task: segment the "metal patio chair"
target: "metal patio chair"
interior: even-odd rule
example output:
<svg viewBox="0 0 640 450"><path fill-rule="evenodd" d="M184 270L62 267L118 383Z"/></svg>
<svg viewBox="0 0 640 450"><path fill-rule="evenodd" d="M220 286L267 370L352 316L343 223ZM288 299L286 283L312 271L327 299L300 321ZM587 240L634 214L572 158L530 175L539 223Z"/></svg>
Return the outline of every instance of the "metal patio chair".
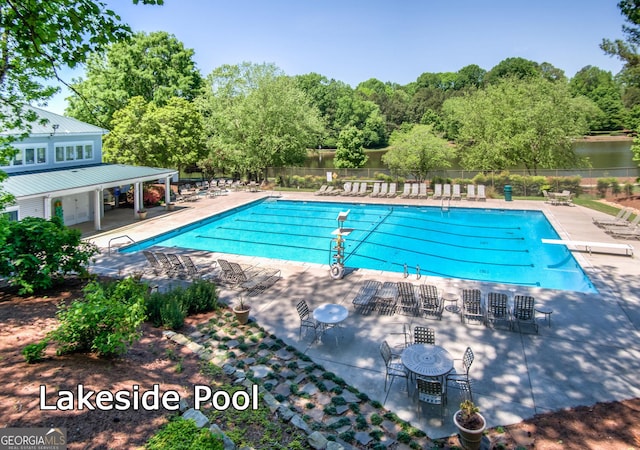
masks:
<svg viewBox="0 0 640 450"><path fill-rule="evenodd" d="M521 326L522 324L529 325L533 328L536 334L538 333L538 325L535 316L535 301L534 297L530 296L516 295L514 298L514 305L512 313L513 325L517 324L518 328L518 331L522 332Z"/></svg>
<svg viewBox="0 0 640 450"><path fill-rule="evenodd" d="M391 384L396 377L406 378L407 394L409 393L409 384L408 386L409 373L398 357L394 357L390 347L385 339L380 346L380 352L385 364L385 391L386 393L388 380L391 376Z"/></svg>
<svg viewBox="0 0 640 450"><path fill-rule="evenodd" d="M303 329L312 329L314 332L314 341L317 337L317 332L318 324L312 317L308 305L304 299L298 302L296 306L300 321L299 335L299 339L301 338L301 334Z"/></svg>
<svg viewBox="0 0 640 450"><path fill-rule="evenodd" d="M473 401L471 385L471 380L469 376L470 368L474 360L474 354L471 348L467 346L462 359L454 359L454 370L446 376L447 389L450 387L456 389L458 389L468 394L469 400ZM456 368L456 361L460 366Z"/></svg>
<svg viewBox="0 0 640 450"><path fill-rule="evenodd" d="M511 312L509 308L507 295L503 293L489 292L487 299L487 309L486 314L487 325L491 324L491 326L495 328L496 323L506 323L506 324L510 330L512 327L511 316Z"/></svg>
<svg viewBox="0 0 640 450"><path fill-rule="evenodd" d="M462 323L468 323L472 321L476 321L485 324L485 315L484 308L482 301L481 291L478 289L464 289L462 292L462 304L461 319Z"/></svg>

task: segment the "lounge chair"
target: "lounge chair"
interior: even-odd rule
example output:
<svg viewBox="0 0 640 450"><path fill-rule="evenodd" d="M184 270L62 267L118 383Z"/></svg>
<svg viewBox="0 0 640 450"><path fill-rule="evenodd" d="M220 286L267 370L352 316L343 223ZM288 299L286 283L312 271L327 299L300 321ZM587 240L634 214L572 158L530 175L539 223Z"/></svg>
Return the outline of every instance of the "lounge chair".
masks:
<svg viewBox="0 0 640 450"><path fill-rule="evenodd" d="M362 196L367 196L368 190L368 185L366 182L362 182L361 181L359 191L354 195L364 197Z"/></svg>
<svg viewBox="0 0 640 450"><path fill-rule="evenodd" d="M434 317L439 320L441 320L444 307L444 301L439 297L436 285L422 284L419 289L419 294L421 305L420 304L421 315L425 317L430 316Z"/></svg>
<svg viewBox="0 0 640 450"><path fill-rule="evenodd" d="M343 195L350 196L355 196L358 194L360 187L360 182L353 182L351 186L351 190L347 192L345 189L345 191L343 194Z"/></svg>
<svg viewBox="0 0 640 450"><path fill-rule="evenodd" d="M199 278L207 276L212 274L216 264L215 261L210 269L206 271L196 265L192 258L188 255L180 255L180 258L185 269L185 276L192 278Z"/></svg>
<svg viewBox="0 0 640 450"><path fill-rule="evenodd" d="M415 294L415 289L414 285L408 282L397 282L398 293L400 308L401 313L406 315L413 316L417 316L419 308L419 303L417 298Z"/></svg>
<svg viewBox="0 0 640 450"><path fill-rule="evenodd" d="M386 196L389 198L394 197L397 195L397 183L393 182L392 181L389 185L389 190Z"/></svg>
<svg viewBox="0 0 640 450"><path fill-rule="evenodd" d="M475 321L485 324L485 315L484 308L482 301L481 291L478 289L464 289L462 293L462 306L461 319L462 323L470 323L471 321Z"/></svg>
<svg viewBox="0 0 640 450"><path fill-rule="evenodd" d="M637 228L640 223L640 213L631 221L626 221L623 223L607 226L605 228L605 233L611 234L612 232L630 230Z"/></svg>
<svg viewBox="0 0 640 450"><path fill-rule="evenodd" d="M186 276L186 268L180 259L177 254L166 254L167 257L172 266L174 274L182 278Z"/></svg>
<svg viewBox="0 0 640 450"><path fill-rule="evenodd" d="M263 269L251 275L251 278L241 284L241 288L247 291L247 297L254 297L262 293L274 284L281 279L281 270L269 268L270 269Z"/></svg>
<svg viewBox="0 0 640 450"><path fill-rule="evenodd" d="M612 228L606 231L608 234L615 238L624 239L636 239L640 240L640 226L635 227L614 229Z"/></svg>
<svg viewBox="0 0 640 450"><path fill-rule="evenodd" d="M451 198L451 184L447 184L449 183L443 185L443 191L442 198L447 200Z"/></svg>
<svg viewBox="0 0 640 450"><path fill-rule="evenodd" d="M473 200L474 202L477 198L475 191L475 185L471 184L468 184L467 187L467 192L466 199L470 201Z"/></svg>
<svg viewBox="0 0 640 450"><path fill-rule="evenodd" d="M343 186L342 192L341 190L339 193L340 195L344 195L346 196L350 195L352 187L352 182L345 182Z"/></svg>
<svg viewBox="0 0 640 450"><path fill-rule="evenodd" d="M336 187L332 186L328 186L325 191L321 194L319 194L325 196L332 195L337 195L339 191L334 188Z"/></svg>
<svg viewBox="0 0 640 450"><path fill-rule="evenodd" d="M363 314L366 314L372 311L375 307L375 296L378 290L382 285L381 281L371 280L366 280L364 284L360 289L352 301L356 311Z"/></svg>
<svg viewBox="0 0 640 450"><path fill-rule="evenodd" d="M372 192L369 195L372 197L378 197L380 192L380 185L382 184L377 182L373 184Z"/></svg>
<svg viewBox="0 0 640 450"><path fill-rule="evenodd" d="M152 271L157 275L158 275L164 271L163 267L152 252L145 250L143 253Z"/></svg>
<svg viewBox="0 0 640 450"><path fill-rule="evenodd" d="M325 191L327 190L328 186L328 185L324 184L326 185L322 185L318 190L314 192L314 195L325 195Z"/></svg>
<svg viewBox="0 0 640 450"><path fill-rule="evenodd" d="M491 324L494 329L497 323L505 323L510 330L512 328L511 319L511 312L509 308L507 295L503 293L489 292L487 299L487 324Z"/></svg>
<svg viewBox="0 0 640 450"><path fill-rule="evenodd" d="M479 201L482 200L486 200L486 198L485 185L481 184L480 183L477 187L477 198Z"/></svg>
<svg viewBox="0 0 640 450"><path fill-rule="evenodd" d="M379 197L386 197L388 194L389 183L385 182L383 182L382 184L381 182L380 190L378 196Z"/></svg>
<svg viewBox="0 0 640 450"><path fill-rule="evenodd" d="M411 187L410 198L418 198L419 194L419 183L412 183Z"/></svg>
<svg viewBox="0 0 640 450"><path fill-rule="evenodd" d="M461 200L461 188L460 184L454 184L453 187L452 200Z"/></svg>
<svg viewBox="0 0 640 450"><path fill-rule="evenodd" d="M433 199L441 199L442 197L442 184L438 184L440 183L434 185L434 192Z"/></svg>
<svg viewBox="0 0 640 450"><path fill-rule="evenodd" d="M168 276L173 277L178 274L178 268L171 262L166 254L161 252L157 252L153 254L162 267L162 271Z"/></svg>
<svg viewBox="0 0 640 450"><path fill-rule="evenodd" d="M608 226L626 226L628 223L628 219L631 215L633 211L631 208L625 207L619 211L614 219L598 219L592 218L594 224L600 228L604 228Z"/></svg>
<svg viewBox="0 0 640 450"><path fill-rule="evenodd" d="M424 183L420 183L419 190L418 198L424 199L428 199L428 193L427 184L423 182Z"/></svg>
<svg viewBox="0 0 640 450"><path fill-rule="evenodd" d="M521 330L521 325L524 324L531 325L536 333L538 333L538 325L535 316L535 299L530 296L515 295L514 300L514 305L512 315L513 325L517 324L520 332Z"/></svg>
<svg viewBox="0 0 640 450"><path fill-rule="evenodd" d="M375 297L376 301L376 308L379 314L392 315L395 313L398 296L398 289L396 283L388 281L383 283L383 284L377 292Z"/></svg>
<svg viewBox="0 0 640 450"><path fill-rule="evenodd" d="M407 198L410 196L411 192L411 183L407 182L405 182L403 188L403 193L399 196L403 198Z"/></svg>

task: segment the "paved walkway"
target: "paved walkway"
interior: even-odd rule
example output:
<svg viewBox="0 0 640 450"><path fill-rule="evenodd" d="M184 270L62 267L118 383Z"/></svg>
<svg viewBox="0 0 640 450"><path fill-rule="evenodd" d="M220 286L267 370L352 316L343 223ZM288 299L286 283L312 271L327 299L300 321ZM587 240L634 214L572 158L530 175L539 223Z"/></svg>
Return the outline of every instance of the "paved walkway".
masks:
<svg viewBox="0 0 640 450"><path fill-rule="evenodd" d="M398 379L384 392L384 367L378 350L383 339L396 342L403 323L435 327L437 341L456 358L461 358L467 345L473 349L476 357L471 369L475 400L491 426L512 424L539 413L571 407L640 396L640 332L640 267L636 257L625 256L618 251L610 253L573 252L575 256L598 290L597 294L518 287L518 292L533 295L539 308L553 310L551 328L541 321L538 335L490 329L480 325L462 325L457 314L445 311L442 321L401 316L360 315L354 311L351 301L365 280L403 281L402 274L363 270L352 271L343 280L331 280L326 266L185 250L203 267L222 256L235 262L282 268L283 279L252 302L252 314L262 326L375 400L435 438L456 433L451 418L459 403L459 398L451 394L443 423L436 409L420 409L407 396L404 380ZM107 253L108 246L116 247L131 239L136 241L273 193L234 192L228 195L181 205L175 212L165 212L159 208L150 210L150 219L134 222L132 210L108 211L103 224L112 230L97 234L87 233L87 237L105 250L97 259L92 270L105 274L130 273L145 266L143 255ZM543 210L563 239L606 242L628 242L638 248L637 241L616 241L592 224L592 217L608 217L603 214L577 206L552 206L539 202L491 200L484 202L457 202L464 207ZM349 308L349 315L340 329L330 331L320 343L298 335L299 323L294 304L303 297L313 307L325 302L340 303ZM477 287L485 293L495 290L510 293L509 286L460 280L458 288ZM432 200L358 198L358 202L438 205ZM442 290L449 287L449 280L426 276L417 281L414 276L407 280L415 284L432 283ZM285 199L328 200L308 193L282 193ZM238 291L222 288L221 299L231 302L237 297ZM153 279L163 287L181 281ZM352 202L352 197L330 197L331 201Z"/></svg>

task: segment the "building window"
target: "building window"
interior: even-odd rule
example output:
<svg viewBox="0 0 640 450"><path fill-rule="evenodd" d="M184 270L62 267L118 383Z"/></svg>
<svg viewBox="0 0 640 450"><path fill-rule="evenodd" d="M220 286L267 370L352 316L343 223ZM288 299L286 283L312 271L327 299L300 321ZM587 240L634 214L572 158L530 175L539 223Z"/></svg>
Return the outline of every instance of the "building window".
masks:
<svg viewBox="0 0 640 450"><path fill-rule="evenodd" d="M0 211L0 215L2 215L8 218L8 220L13 221L18 221L19 217L18 211L18 207L14 206L15 207L9 207L3 211Z"/></svg>
<svg viewBox="0 0 640 450"><path fill-rule="evenodd" d="M86 143L81 143L77 144L57 144L55 148L55 154L56 162L75 161L89 160L93 159L93 145Z"/></svg>

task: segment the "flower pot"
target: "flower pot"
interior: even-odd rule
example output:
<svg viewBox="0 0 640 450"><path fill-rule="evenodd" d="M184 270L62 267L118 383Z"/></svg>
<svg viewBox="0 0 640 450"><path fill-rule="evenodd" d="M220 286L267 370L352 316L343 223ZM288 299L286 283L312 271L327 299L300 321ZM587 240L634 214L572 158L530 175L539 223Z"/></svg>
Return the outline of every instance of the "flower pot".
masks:
<svg viewBox="0 0 640 450"><path fill-rule="evenodd" d="M173 211L175 208L175 204L173 203L169 203L167 206L167 210L169 211Z"/></svg>
<svg viewBox="0 0 640 450"><path fill-rule="evenodd" d="M243 325L247 323L249 319L250 309L250 307L245 305L243 309L237 308L233 308L233 312L235 313L237 321L241 324Z"/></svg>
<svg viewBox="0 0 640 450"><path fill-rule="evenodd" d="M138 212L138 217L141 219L146 219L147 215L147 212L145 211L143 212Z"/></svg>
<svg viewBox="0 0 640 450"><path fill-rule="evenodd" d="M484 430L486 427L486 420L480 413L474 413L481 418L482 426L477 429L469 429L462 425L458 421L458 415L461 411L459 409L453 416L454 423L459 431L458 438L463 449L468 450L476 450L480 448Z"/></svg>

